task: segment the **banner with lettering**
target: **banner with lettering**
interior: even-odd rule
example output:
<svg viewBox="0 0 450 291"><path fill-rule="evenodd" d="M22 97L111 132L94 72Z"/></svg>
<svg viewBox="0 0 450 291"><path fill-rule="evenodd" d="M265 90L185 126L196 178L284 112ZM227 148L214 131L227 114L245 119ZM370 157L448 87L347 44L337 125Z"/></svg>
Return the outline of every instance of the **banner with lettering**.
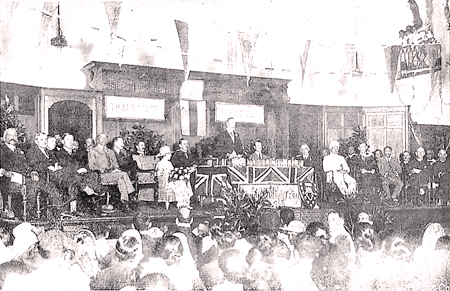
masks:
<svg viewBox="0 0 450 291"><path fill-rule="evenodd" d="M233 117L236 122L247 123L264 124L264 106L254 105L245 105L216 102L215 120L221 122L225 122L228 118Z"/></svg>
<svg viewBox="0 0 450 291"><path fill-rule="evenodd" d="M105 96L105 117L108 118L139 119L165 120L165 99L136 98L130 97L109 96Z"/></svg>

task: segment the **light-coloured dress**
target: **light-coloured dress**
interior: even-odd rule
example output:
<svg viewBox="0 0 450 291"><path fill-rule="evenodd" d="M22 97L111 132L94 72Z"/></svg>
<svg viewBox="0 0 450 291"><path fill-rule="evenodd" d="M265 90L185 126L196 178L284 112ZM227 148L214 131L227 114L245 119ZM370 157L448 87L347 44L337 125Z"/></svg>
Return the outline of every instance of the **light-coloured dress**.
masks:
<svg viewBox="0 0 450 291"><path fill-rule="evenodd" d="M189 184L189 179L179 180L173 180L169 178L171 173L174 169L173 164L169 161L162 160L156 164L155 170L158 181L158 202L177 202L177 207L185 206L189 206L190 201L190 197L193 196L192 190Z"/></svg>

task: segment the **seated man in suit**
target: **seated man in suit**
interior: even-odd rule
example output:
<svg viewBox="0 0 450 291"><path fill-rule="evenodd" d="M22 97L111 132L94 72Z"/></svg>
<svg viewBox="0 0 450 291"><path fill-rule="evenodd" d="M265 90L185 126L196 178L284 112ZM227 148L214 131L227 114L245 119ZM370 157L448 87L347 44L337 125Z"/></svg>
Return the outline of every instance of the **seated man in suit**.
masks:
<svg viewBox="0 0 450 291"><path fill-rule="evenodd" d="M310 153L310 149L308 145L306 144L302 144L300 148L301 152L301 154L296 156L295 159L298 160L299 160L303 167L311 167L315 169L316 171L317 165L317 161Z"/></svg>
<svg viewBox="0 0 450 291"><path fill-rule="evenodd" d="M56 211L55 216L59 216L62 209L62 204L61 193L58 191L53 183L47 183L46 179L46 175L41 175L31 167L24 154L20 149L16 147L18 141L17 132L14 128L10 128L5 131L4 136L5 142L1 144L0 149L1 162L0 181L0 188L3 198L3 204L6 208L9 193L11 196L11 205L14 212L20 217L23 211L22 204L21 184L16 183L11 180L15 174L13 173L21 174L27 187L26 194L28 209L32 213L35 209L37 192L40 191L42 196L46 195L50 198L50 203L54 206ZM43 147L45 151L47 138L45 134L37 134L35 140L35 145L28 153L29 157L35 155L33 152ZM53 162L48 154L48 158L42 153L47 160L42 160L43 165L39 165L39 167L51 167Z"/></svg>
<svg viewBox="0 0 450 291"><path fill-rule="evenodd" d="M392 152L392 148L389 146L384 147L384 156L379 159L377 163L380 174L382 178L382 186L383 190L386 194L391 197L394 203L398 203L398 197L401 191L404 184L401 179L402 168L397 160L391 156ZM393 192L391 196L389 185L396 185Z"/></svg>
<svg viewBox="0 0 450 291"><path fill-rule="evenodd" d="M63 148L55 154L58 161L58 165L62 167L60 176L62 181L61 186L68 189L71 202L72 201L76 201L78 197L79 192L82 191L89 195L98 195L95 190L99 191L99 185L96 173L88 171L85 167L80 166L72 150L74 143L74 138L72 134L65 134L62 138ZM73 210L76 210L76 204L73 204Z"/></svg>
<svg viewBox="0 0 450 291"><path fill-rule="evenodd" d="M235 132L235 127L236 123L234 118L230 117L226 122L226 130L219 134L215 139L216 147L215 145L216 157L221 158L232 158L243 154L243 149L241 141L239 137L239 134Z"/></svg>
<svg viewBox="0 0 450 291"><path fill-rule="evenodd" d="M415 158L412 158L410 163L411 171L409 174L409 181L411 185L412 190L413 202L415 205L419 205L423 203L422 196L425 195L425 191L429 182L429 179L432 173L431 172L432 166L430 162L426 160L425 155L425 149L421 147L417 149Z"/></svg>
<svg viewBox="0 0 450 291"><path fill-rule="evenodd" d="M433 165L433 175L435 183L439 183L439 190L442 191L441 196L441 206L446 206L450 198L450 162L447 158L447 154L444 149L440 149L438 153L438 159Z"/></svg>
<svg viewBox="0 0 450 291"><path fill-rule="evenodd" d="M254 143L255 152L253 153L249 156L249 160L260 160L269 159L269 157L263 154L262 151L262 142L258 140Z"/></svg>
<svg viewBox="0 0 450 291"><path fill-rule="evenodd" d="M133 193L135 190L127 173L120 170L114 151L106 147L107 142L107 138L106 134L98 134L97 141L97 146L90 150L88 156L89 166L90 170L99 172L102 183L117 183L121 197L120 197L127 211L128 207L129 194Z"/></svg>
<svg viewBox="0 0 450 291"><path fill-rule="evenodd" d="M112 142L113 144L113 150L120 169L128 174L131 180L135 180L137 169L137 164L135 160L133 160L132 156L127 153L124 149L124 142L122 137L114 137Z"/></svg>

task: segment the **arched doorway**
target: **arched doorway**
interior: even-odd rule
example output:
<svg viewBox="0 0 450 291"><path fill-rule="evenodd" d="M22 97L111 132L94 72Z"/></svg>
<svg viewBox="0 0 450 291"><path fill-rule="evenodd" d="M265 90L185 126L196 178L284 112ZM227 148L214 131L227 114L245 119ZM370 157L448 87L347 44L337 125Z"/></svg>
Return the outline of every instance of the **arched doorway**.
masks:
<svg viewBox="0 0 450 291"><path fill-rule="evenodd" d="M48 111L48 133L51 135L69 133L73 134L75 139L79 141L80 146L84 146L84 142L88 137L92 137L93 121L93 114L89 106L84 103L77 101L65 100L67 101L60 101L53 104Z"/></svg>

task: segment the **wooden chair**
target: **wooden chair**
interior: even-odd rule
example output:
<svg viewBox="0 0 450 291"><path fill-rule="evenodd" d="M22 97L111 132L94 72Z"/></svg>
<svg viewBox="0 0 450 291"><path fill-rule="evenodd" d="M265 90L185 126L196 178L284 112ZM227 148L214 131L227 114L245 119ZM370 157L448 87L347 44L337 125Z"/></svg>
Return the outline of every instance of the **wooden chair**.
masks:
<svg viewBox="0 0 450 291"><path fill-rule="evenodd" d="M156 156L147 156L133 155L133 160L135 160L137 164L138 170L136 174L135 188L138 195L138 201L155 201L156 184L155 175L155 167L158 160Z"/></svg>

